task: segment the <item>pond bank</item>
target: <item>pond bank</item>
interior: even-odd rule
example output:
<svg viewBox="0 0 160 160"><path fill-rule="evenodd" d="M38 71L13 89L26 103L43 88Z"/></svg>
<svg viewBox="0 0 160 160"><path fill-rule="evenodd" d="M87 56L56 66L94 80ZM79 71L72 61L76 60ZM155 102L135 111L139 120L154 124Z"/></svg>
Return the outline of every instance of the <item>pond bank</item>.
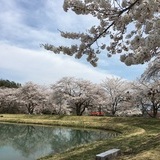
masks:
<svg viewBox="0 0 160 160"><path fill-rule="evenodd" d="M160 150L160 120L156 119L147 119L140 117L126 117L128 118L120 117L107 117L81 116L83 117L77 116L63 116L41 115L14 115L4 114L0 116L0 122L21 123L31 124L52 125L66 126L73 127L90 128L108 130L118 131L122 133L121 135L113 139L108 139L87 144L72 149L65 152L61 154L57 154L52 156L45 157L41 159L50 160L90 160L94 160L96 154L100 153L113 148L117 148L121 149L122 153L121 157L118 158L121 160L146 160L144 159L159 160L160 158L160 154L159 156Z"/></svg>

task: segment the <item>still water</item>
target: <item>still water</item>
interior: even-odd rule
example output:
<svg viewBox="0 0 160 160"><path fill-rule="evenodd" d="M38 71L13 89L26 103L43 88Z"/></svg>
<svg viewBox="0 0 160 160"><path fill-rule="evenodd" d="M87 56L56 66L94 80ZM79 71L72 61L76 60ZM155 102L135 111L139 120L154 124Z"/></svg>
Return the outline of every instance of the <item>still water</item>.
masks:
<svg viewBox="0 0 160 160"><path fill-rule="evenodd" d="M65 151L66 150L72 147L79 146L77 145L88 143L96 140L100 140L110 138L112 138L118 135L118 133L112 132L107 132L101 131L76 129L64 127L52 127L40 126L28 125L6 124L0 124L0 160L36 160L36 159L47 155Z"/></svg>

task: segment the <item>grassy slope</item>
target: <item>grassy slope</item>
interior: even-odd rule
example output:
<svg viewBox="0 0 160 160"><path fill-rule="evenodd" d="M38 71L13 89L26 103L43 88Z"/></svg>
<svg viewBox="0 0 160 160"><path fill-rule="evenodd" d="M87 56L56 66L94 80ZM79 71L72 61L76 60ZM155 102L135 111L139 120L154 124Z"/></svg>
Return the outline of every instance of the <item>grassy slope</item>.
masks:
<svg viewBox="0 0 160 160"><path fill-rule="evenodd" d="M95 128L107 130L114 130L124 133L119 136L113 139L100 141L95 142L74 148L61 154L57 154L52 157L46 157L43 159L48 160L94 160L96 154L100 153L112 148L118 148L122 150L122 155L117 159L124 160L160 160L160 120L156 119L134 118L126 118L112 117L114 118L108 117L94 117L84 116L80 117L72 116L43 116L39 115L35 116L29 115L4 115L0 115L0 122L28 123L40 124L49 125L58 125L78 127Z"/></svg>

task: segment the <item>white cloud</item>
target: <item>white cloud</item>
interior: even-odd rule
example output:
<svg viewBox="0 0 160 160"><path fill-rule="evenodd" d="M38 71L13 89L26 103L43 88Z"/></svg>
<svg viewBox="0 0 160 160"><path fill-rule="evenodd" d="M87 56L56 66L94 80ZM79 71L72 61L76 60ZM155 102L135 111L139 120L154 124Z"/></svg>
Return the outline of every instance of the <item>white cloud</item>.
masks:
<svg viewBox="0 0 160 160"><path fill-rule="evenodd" d="M22 8L20 8L20 5L14 1L11 0L7 1L3 0L3 15L1 14L0 18L2 31L0 34L2 38L0 40L0 58L0 67L1 71L9 70L11 74L10 77L12 80L11 76L15 75L22 78L22 82L29 81L34 81L38 83L52 83L58 80L64 76L73 76L79 78L84 78L90 80L94 82L99 82L107 76L107 74L101 73L97 68L93 68L80 63L80 61L76 61L74 58L61 55L50 54L49 52L29 49L26 48L38 48L40 43L52 43L56 45L66 45L71 42L61 38L59 32L57 32L57 29L79 29L81 30L84 25L90 25L93 19L87 18L83 19L82 15L78 17L73 13L71 12L68 14L65 13L62 8L62 4L63 0L53 1L47 0L44 6L43 13L46 17L46 19L41 19L44 17L38 17L37 22L44 23L43 27L37 28L31 26L27 21L27 19L31 19L31 14ZM39 10L37 10L37 17L40 14ZM31 5L29 1L24 5Z"/></svg>
<svg viewBox="0 0 160 160"><path fill-rule="evenodd" d="M52 1L48 0L45 6L46 13L50 19L52 19L55 24L56 24L57 28L65 31L66 30L78 32L80 31L84 31L88 28L92 26L92 25L97 23L98 21L97 19L90 15L78 15L74 13L74 12L70 10L67 12L66 13L63 9L63 1L65 0Z"/></svg>
<svg viewBox="0 0 160 160"><path fill-rule="evenodd" d="M31 81L42 84L49 84L53 83L61 78L65 76L73 76L73 77L86 79L96 83L100 82L108 76L112 76L111 75L102 73L95 68L86 66L86 65L79 63L72 59L74 58L59 55L51 54L46 51L38 51L26 49L21 48L5 44L0 44L0 51L1 49L0 55L1 59L0 60L0 68L7 69L14 71L16 75L20 74L23 78L25 82L20 82L23 83L29 81Z"/></svg>
<svg viewBox="0 0 160 160"><path fill-rule="evenodd" d="M15 76L20 77L22 82L27 81L34 81L38 83L52 83L57 80L58 80L64 76L72 76L91 80L95 82L99 82L111 73L123 77L127 79L133 79L140 75L143 71L145 67L127 67L122 64L117 57L107 58L106 53L102 53L99 57L100 58L98 67L94 68L89 64L85 65L84 57L82 60L76 60L72 57L62 55L58 55L50 54L49 52L40 50L39 45L43 43L50 43L56 46L61 45L68 45L76 41L67 40L61 37L57 29L68 31L83 31L92 25L97 23L97 20L96 20L90 16L82 16L76 15L71 11L65 13L62 8L63 0L47 0L44 2L43 0L35 1L27 1L1 0L0 13L0 26L1 30L0 35L0 73L1 71L5 72L5 69L9 71L10 74L12 71ZM109 43L108 38L105 42ZM34 8L35 5L39 5ZM6 78L0 76L0 78Z"/></svg>
<svg viewBox="0 0 160 160"><path fill-rule="evenodd" d="M38 48L40 43L51 43L55 45L65 45L73 43L73 41L67 40L61 37L59 32L58 29L65 31L69 30L72 31L83 31L89 26L92 24L96 23L95 18L91 18L91 16L78 16L74 13L71 10L68 14L63 11L62 4L63 6L63 0L56 1L48 0L47 0L39 5L35 10L33 14L28 8L28 10L23 8L20 4L15 1L10 0L6 1L2 0L2 5L0 8L0 22L1 20L0 26L1 30L0 35L0 41L4 40L11 44L16 45L16 46ZM32 3L26 0L25 5L30 6L32 5ZM32 26L35 25L34 27Z"/></svg>

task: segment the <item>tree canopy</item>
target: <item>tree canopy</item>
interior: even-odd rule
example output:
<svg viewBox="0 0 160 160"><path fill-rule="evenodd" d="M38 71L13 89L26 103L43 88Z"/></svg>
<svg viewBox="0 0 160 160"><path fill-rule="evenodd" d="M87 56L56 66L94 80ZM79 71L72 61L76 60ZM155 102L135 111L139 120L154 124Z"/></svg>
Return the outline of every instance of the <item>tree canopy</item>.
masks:
<svg viewBox="0 0 160 160"><path fill-rule="evenodd" d="M106 78L101 84L95 84L87 80L70 77L64 77L58 81L54 83L49 87L38 85L32 82L28 82L18 88L14 88L0 87L0 113L11 113L46 114L54 114L79 115L77 116L86 115L92 115L91 113L97 112L101 112L107 115L127 116L138 115L150 116L155 118L159 116L160 106L160 82L159 78L155 77L152 81L146 81L148 82L138 80L132 83L122 79L114 77L110 78Z"/></svg>
<svg viewBox="0 0 160 160"><path fill-rule="evenodd" d="M144 80L148 80L155 79L155 77L158 78L160 77L160 56L158 56L151 62L150 62L144 73L142 75L142 79Z"/></svg>
<svg viewBox="0 0 160 160"><path fill-rule="evenodd" d="M73 77L65 77L52 86L53 92L53 94L56 94L56 98L61 97L64 101L65 104L65 101L72 112L79 116L81 116L86 109L91 110L91 108L95 108L99 106L103 105L104 101L104 93L100 87L100 86L97 85L90 82L90 81L79 79L77 79Z"/></svg>
<svg viewBox="0 0 160 160"><path fill-rule="evenodd" d="M22 85L20 83L16 83L16 82L2 79L0 79L0 87L14 88L18 88Z"/></svg>
<svg viewBox="0 0 160 160"><path fill-rule="evenodd" d="M99 24L94 25L85 32L68 32L60 31L62 37L69 39L78 40L77 44L74 44L75 42L70 46L59 46L57 47L51 44L45 44L43 45L45 49L52 51L57 54L61 53L66 54L71 56L73 55L78 59L85 55L87 56L87 61L93 65L93 66L97 66L98 60L98 55L102 52L106 53L110 57L114 54L121 54L120 60L128 66L135 64L142 64L146 62L151 61L153 57L155 57L160 54L160 4L160 0L64 0L63 8L66 13L70 9L78 15L91 15L99 20ZM109 43L104 43L107 42L109 37ZM103 39L103 42L100 40Z"/></svg>

